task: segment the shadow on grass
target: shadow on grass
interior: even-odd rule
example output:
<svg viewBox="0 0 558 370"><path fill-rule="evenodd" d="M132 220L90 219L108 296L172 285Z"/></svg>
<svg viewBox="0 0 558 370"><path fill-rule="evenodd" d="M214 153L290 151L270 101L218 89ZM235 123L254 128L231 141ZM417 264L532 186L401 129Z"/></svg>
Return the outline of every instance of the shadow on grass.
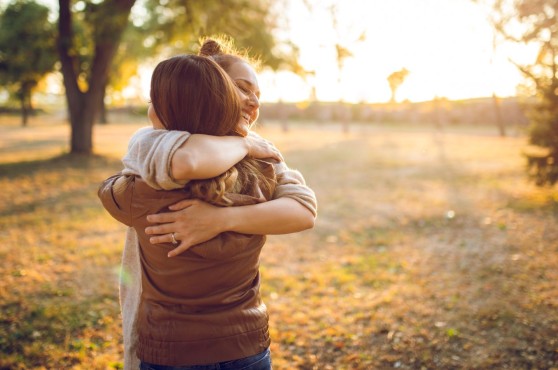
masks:
<svg viewBox="0 0 558 370"><path fill-rule="evenodd" d="M69 368L84 361L88 357L95 357L95 352L107 345L111 338L106 334L115 330L112 319L106 320L118 315L118 306L112 297L98 297L88 300L54 296L45 298L40 301L29 299L24 304L17 302L7 303L1 307L3 318L0 322L0 351L5 355L0 361L0 369L10 369L19 368L23 364L30 367ZM44 353L46 348L53 350L53 354Z"/></svg>
<svg viewBox="0 0 558 370"><path fill-rule="evenodd" d="M7 178L15 179L22 176L26 176L39 171L59 170L68 169L84 170L114 168L117 171L121 166L121 161L117 159L98 155L64 154L47 159L0 164L0 179Z"/></svg>
<svg viewBox="0 0 558 370"><path fill-rule="evenodd" d="M47 159L5 164L0 164L0 181L5 181L4 192L0 197L3 203L0 209L0 218L8 216L17 216L19 222L25 223L27 219L37 212L42 215L52 213L70 215L76 215L84 212L90 208L101 209L96 196L97 189L103 180L122 168L121 162L117 159L95 155L90 156L80 155L63 155ZM18 216L26 216L22 218Z"/></svg>

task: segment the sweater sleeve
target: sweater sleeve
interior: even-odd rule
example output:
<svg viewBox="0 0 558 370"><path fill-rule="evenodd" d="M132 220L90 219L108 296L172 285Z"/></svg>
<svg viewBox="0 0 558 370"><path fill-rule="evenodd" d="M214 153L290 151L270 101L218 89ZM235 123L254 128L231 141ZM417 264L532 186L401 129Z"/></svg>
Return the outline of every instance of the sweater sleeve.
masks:
<svg viewBox="0 0 558 370"><path fill-rule="evenodd" d="M300 172L289 168L285 162L274 162L274 171L275 169L277 184L272 199L286 197L294 199L305 207L316 217L317 215L317 199L313 190L307 186L304 178ZM257 133L250 130L249 135L260 137Z"/></svg>
<svg viewBox="0 0 558 370"><path fill-rule="evenodd" d="M149 127L145 127L138 130L131 138L128 147L128 151L123 158L124 169L121 174L128 175L135 175L140 177L151 187L158 190L170 190L182 188L188 182L173 179L171 173L171 161L174 154L186 141L190 135L188 132L180 131L158 130Z"/></svg>
<svg viewBox="0 0 558 370"><path fill-rule="evenodd" d="M299 171L291 169L283 162L275 163L275 168L277 179L277 185L273 197L275 199L285 197L291 198L297 201L304 206L316 217L317 215L317 201L316 196L313 190L307 186L303 176Z"/></svg>

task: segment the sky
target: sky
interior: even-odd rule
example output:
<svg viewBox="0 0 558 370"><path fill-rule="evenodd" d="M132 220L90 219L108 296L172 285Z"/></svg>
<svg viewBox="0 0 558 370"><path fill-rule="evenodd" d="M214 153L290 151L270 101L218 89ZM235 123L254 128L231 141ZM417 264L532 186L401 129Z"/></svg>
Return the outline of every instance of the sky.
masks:
<svg viewBox="0 0 558 370"><path fill-rule="evenodd" d="M517 86L523 79L516 67L510 61L529 63L535 59L537 50L533 47L499 42L493 48L493 31L488 21L487 8L472 0L282 0L281 11L283 23L276 37L296 44L300 50L300 62L304 69L314 73L306 80L289 72L262 71L259 75L262 100L270 102L281 100L289 102L306 101L311 97L311 86L315 86L316 98L323 101L372 102L387 102L391 96L387 78L393 72L404 68L411 71L397 93L396 100L424 101L441 96L452 100L491 96L495 92L499 97L515 96ZM132 82L125 95L141 94L143 99L149 99L149 82L153 66L143 66L140 77ZM336 43L349 49L353 55L345 59L343 68L339 71L335 51ZM332 4L335 8L337 27L333 27ZM44 3L54 3L53 0L40 0Z"/></svg>
<svg viewBox="0 0 558 370"><path fill-rule="evenodd" d="M263 100L275 101L279 99L286 101L306 100L310 95L310 84L315 83L317 100L334 101L341 100L353 102L384 102L390 99L390 91L387 78L392 72L405 68L411 72L397 93L397 100L423 101L438 97L461 99L491 96L494 92L499 96L512 96L516 94L516 87L522 80L522 76L508 58L525 64L535 59L536 48L498 42L493 53L493 31L488 22L486 8L470 0L306 0L312 6L311 10L300 0L290 0L288 10L289 29L279 36L294 42L300 47L301 63L306 70L315 71L314 81L305 81L288 73L273 74L268 72L260 75ZM334 46L336 42L345 46L354 53L352 57L347 58L341 71L337 67ZM330 5L336 3L338 30L333 28ZM363 32L366 38L359 41L359 37Z"/></svg>

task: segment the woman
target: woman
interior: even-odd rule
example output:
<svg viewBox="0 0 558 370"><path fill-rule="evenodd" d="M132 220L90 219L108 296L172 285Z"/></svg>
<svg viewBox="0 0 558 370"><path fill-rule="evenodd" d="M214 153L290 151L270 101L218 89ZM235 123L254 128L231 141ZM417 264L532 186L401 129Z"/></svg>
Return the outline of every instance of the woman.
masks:
<svg viewBox="0 0 558 370"><path fill-rule="evenodd" d="M282 163L276 165L278 175L278 183L274 200L264 203L249 206L224 208L214 207L200 201L182 201L175 209L186 207L182 211L171 214L153 215L160 218L152 221L172 223L148 229L152 234L165 233L152 239L152 243L171 242L173 236L183 241L178 249L185 249L192 245L228 230L257 234L275 234L299 231L312 226L316 211L315 197L312 191L304 185L304 181L298 172L290 170ZM132 146L142 144L154 144L153 152L167 153L165 160L155 160L156 156L139 163L139 172L152 179L156 186L170 186L162 181L157 185L160 176L154 176L154 172L158 174L165 173L169 182L181 180L181 176L192 179L198 176L192 169L207 168L224 163L223 167L228 168L226 162L233 163L244 156L249 145L239 137L233 138L215 137L200 135L193 135L187 140L187 133L181 133L184 137L175 136L174 142L154 140L152 131L139 138ZM248 63L241 58L222 52L219 44L212 40L206 40L201 51L216 56L217 61L225 65L239 87L247 93L244 97L243 113L250 117L250 123L257 118L259 103L257 99L259 92L255 73ZM134 338L135 320L139 290L138 284L128 285L124 283L121 287L124 325L125 368L133 368L135 363L133 353L135 342ZM132 283L137 280L133 275L138 273L138 256L134 241L135 233L129 232L123 258L123 268L132 273ZM175 161L179 157L191 165L182 168L191 168L190 174L186 171L180 172L180 161ZM226 153L229 157L223 156L218 148L227 148ZM264 147L266 143L256 142L256 147ZM133 163L133 155L128 155L128 163ZM198 160L188 162L192 157ZM169 166L172 172L167 174Z"/></svg>
<svg viewBox="0 0 558 370"><path fill-rule="evenodd" d="M158 243L178 241L179 245L175 251L171 252L171 256L212 237L223 231L231 230L244 233L265 234L283 234L301 231L313 227L316 211L316 199L314 193L305 184L304 179L298 171L291 170L282 162L279 184L282 191L279 197L272 202L246 208L232 209L227 212L195 200L181 202L170 208L175 211L182 210L181 212L153 215L149 217L150 222L164 224L147 228L147 233L153 236L151 242ZM271 157L282 160L280 153L268 142L252 132L247 137L219 137L178 133L167 141L160 140L161 136L171 136L168 132L163 134L147 130L135 135L130 144L131 149L146 145L151 148L148 157L141 150L131 150L124 159L125 173L139 174L156 188L169 189L181 187L190 179L200 179L212 177L220 174L247 155L257 158ZM212 57L227 73L239 88L243 97L243 114L248 117L250 126L257 120L259 113L259 100L260 92L256 73L248 58L237 53L230 44L223 40L205 39L199 53ZM232 212L234 217L229 217Z"/></svg>
<svg viewBox="0 0 558 370"><path fill-rule="evenodd" d="M164 191L154 189L138 176L109 178L99 192L104 205L115 218L135 229L138 234L141 257L143 287L138 318L139 337L138 356L142 362L141 369L157 369L162 366L229 365L250 361L269 364L269 337L266 311L259 295L259 277L258 266L259 254L265 240L264 236L233 233L224 233L171 259L166 257L172 245L151 245L144 230L147 224L145 213L157 212L183 198L200 198L215 205L222 206L254 204L271 199L275 188L275 175L272 163L246 158L218 177L206 180L193 180L184 189ZM246 121L241 122L241 102L232 81L213 60L205 57L186 55L168 59L158 64L152 76L149 116L155 127L219 136L230 135L246 135ZM113 184L120 189L113 192Z"/></svg>

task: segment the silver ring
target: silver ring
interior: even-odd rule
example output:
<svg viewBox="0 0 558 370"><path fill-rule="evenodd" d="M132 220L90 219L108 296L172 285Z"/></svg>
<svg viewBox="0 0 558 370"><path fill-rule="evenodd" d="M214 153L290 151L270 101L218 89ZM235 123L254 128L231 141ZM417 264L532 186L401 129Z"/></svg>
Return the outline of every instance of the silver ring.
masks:
<svg viewBox="0 0 558 370"><path fill-rule="evenodd" d="M179 243L178 242L175 237L175 233L173 233L175 232L171 233L172 243L173 244L175 245Z"/></svg>

